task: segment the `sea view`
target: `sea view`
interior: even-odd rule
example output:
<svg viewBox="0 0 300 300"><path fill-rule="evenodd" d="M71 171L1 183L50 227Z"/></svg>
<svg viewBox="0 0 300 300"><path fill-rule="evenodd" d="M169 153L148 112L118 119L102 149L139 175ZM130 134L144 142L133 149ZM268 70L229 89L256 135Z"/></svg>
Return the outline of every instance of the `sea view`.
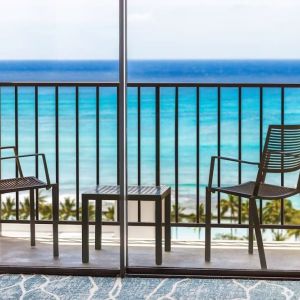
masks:
<svg viewBox="0 0 300 300"><path fill-rule="evenodd" d="M128 62L128 80L132 82L216 82L228 83L235 82L243 83L247 82L276 83L299 83L300 79L300 60L255 60L250 60L133 60ZM53 81L64 82L68 81L95 82L100 81L109 82L118 80L118 62L110 60L56 60L58 61L45 60L41 61L37 60L10 60L0 61L0 82L19 81Z"/></svg>
<svg viewBox="0 0 300 300"><path fill-rule="evenodd" d="M10 0L1 2L0 17L0 160L0 299L106 299L110 300L249 299L300 299L300 223L300 38L300 0L117 0Z"/></svg>
<svg viewBox="0 0 300 300"><path fill-rule="evenodd" d="M300 61L229 60L219 61L188 61L129 61L129 82L173 82L248 83L300 83ZM118 82L118 64L114 61L0 61L0 82ZM196 88L179 88L179 204L191 212L195 211L196 199ZM62 86L59 90L59 144L60 174L60 200L66 197L75 197L75 88ZM96 184L96 91L94 87L88 88L79 88L79 118L80 192ZM116 88L100 88L100 184L116 184L117 153L116 144L117 139L116 116ZM200 203L204 200L211 155L217 154L217 88L200 88ZM155 89L151 87L141 89L141 138L142 184L155 184ZM161 183L174 187L174 140L175 88L161 88ZM53 87L40 87L38 97L39 151L45 153L49 166L51 179L55 181L55 91ZM259 88L242 88L242 159L259 161ZM221 154L225 156L238 157L238 88L221 88ZM34 96L34 87L20 87L18 96L19 114L19 153L31 153L35 151ZM128 175L130 184L137 184L137 88L128 88ZM0 89L1 115L1 145L15 145L15 116L14 89L5 85ZM279 124L281 119L281 92L279 88L265 88L263 95L263 128L265 134L268 124ZM300 109L299 105L300 89L286 88L285 93L285 122L298 125L300 118ZM222 184L238 183L237 166L227 167L222 167ZM14 174L13 162L2 162L2 177L8 177ZM242 173L242 180L255 179L256 169L243 166ZM24 160L25 173L34 174L34 160ZM292 186L296 183L287 178L286 183ZM294 201L294 206L300 208L299 201ZM40 165L40 175L43 179L42 165ZM280 183L280 177L275 177L274 181Z"/></svg>

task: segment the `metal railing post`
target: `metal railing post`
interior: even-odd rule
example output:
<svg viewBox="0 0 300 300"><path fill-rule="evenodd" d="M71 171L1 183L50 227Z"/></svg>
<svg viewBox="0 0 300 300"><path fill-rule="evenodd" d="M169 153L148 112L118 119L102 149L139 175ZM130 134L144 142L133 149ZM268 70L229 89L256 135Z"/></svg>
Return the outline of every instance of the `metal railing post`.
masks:
<svg viewBox="0 0 300 300"><path fill-rule="evenodd" d="M120 225L120 275L124 276L126 272L128 255L127 250L128 248L127 241L127 150L127 110L127 95L126 91L127 87L127 0L119 0L119 85L118 104L119 132L118 137L119 141L118 146L119 172L120 197L119 201L120 205L119 207Z"/></svg>

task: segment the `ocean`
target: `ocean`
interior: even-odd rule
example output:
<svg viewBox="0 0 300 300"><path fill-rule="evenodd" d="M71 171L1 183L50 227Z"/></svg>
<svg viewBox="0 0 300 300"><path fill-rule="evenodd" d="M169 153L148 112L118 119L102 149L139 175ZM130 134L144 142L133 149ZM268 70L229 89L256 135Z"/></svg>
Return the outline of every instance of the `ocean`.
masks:
<svg viewBox="0 0 300 300"><path fill-rule="evenodd" d="M137 60L128 62L128 80L134 82L216 82L229 83L236 82L243 83L247 82L276 83L300 83L300 60L143 60ZM80 81L84 82L91 81L102 81L106 82L118 80L118 62L105 60L85 61L43 61L31 60L23 61L19 60L13 61L0 61L0 82L17 81Z"/></svg>
<svg viewBox="0 0 300 300"><path fill-rule="evenodd" d="M300 83L300 60L207 60L172 61L130 61L128 68L129 82L185 82L238 83ZM116 82L118 78L118 63L114 61L0 61L0 82L47 82ZM196 204L196 88L179 88L179 204L194 213ZM76 159L75 120L75 89L71 87L59 88L59 123L60 199L70 196L75 198L75 163ZM96 184L96 92L94 87L79 89L80 192ZM116 143L117 139L116 130L116 88L100 88L100 183L105 184L115 184L117 159ZM217 88L200 88L200 201L204 202L204 192L207 182L211 155L217 154ZM141 89L141 130L142 184L155 184L155 89L150 87ZM174 187L174 142L175 88L161 88L161 183ZM40 87L38 97L38 113L39 151L45 153L48 161L51 179L55 180L55 92L53 87ZM242 88L242 159L258 161L259 157L259 88ZM221 88L221 154L225 156L238 157L238 88ZM18 95L19 153L30 153L35 151L34 96L34 87L20 87ZM128 88L128 175L130 184L137 184L137 88ZM1 117L1 145L15 145L15 118L14 89L5 85L0 89ZM269 124L279 124L281 119L281 92L279 88L265 88L263 95L263 129L265 134ZM284 117L286 123L300 124L300 88L287 88L285 92ZM222 164L222 184L237 184L237 166ZM2 162L2 178L14 175L13 163ZM255 169L243 166L241 179L246 180L255 178ZM28 159L24 164L25 173L34 174L34 159ZM286 184L294 185L295 178L287 176ZM280 177L273 176L272 181L280 184ZM299 201L294 201L295 207L300 208ZM41 163L39 175L43 178Z"/></svg>

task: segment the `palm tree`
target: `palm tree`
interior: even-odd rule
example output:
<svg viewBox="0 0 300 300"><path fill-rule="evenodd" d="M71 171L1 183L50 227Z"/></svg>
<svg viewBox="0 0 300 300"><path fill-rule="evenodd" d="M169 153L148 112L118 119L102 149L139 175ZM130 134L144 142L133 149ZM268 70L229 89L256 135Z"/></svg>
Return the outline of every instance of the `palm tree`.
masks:
<svg viewBox="0 0 300 300"><path fill-rule="evenodd" d="M205 222L205 211L204 204L202 203L200 203L198 208L199 210L199 222L201 223ZM190 213L192 214L186 215L186 216L188 220L192 223L196 223L197 221L197 217L195 213Z"/></svg>
<svg viewBox="0 0 300 300"><path fill-rule="evenodd" d="M276 230L278 231L272 230L273 238L274 241L283 241L287 239L288 235L281 230Z"/></svg>
<svg viewBox="0 0 300 300"><path fill-rule="evenodd" d="M47 200L47 196L45 194L44 195L42 191L38 190L38 201L45 202Z"/></svg>
<svg viewBox="0 0 300 300"><path fill-rule="evenodd" d="M277 224L279 223L281 218L280 213L281 206L280 201L281 200L274 200L267 202L265 206L263 208L263 217L264 223L269 224Z"/></svg>
<svg viewBox="0 0 300 300"><path fill-rule="evenodd" d="M47 202L47 196L45 195L39 190L38 193L39 212L39 218L42 220L51 220L52 218L52 206L51 204Z"/></svg>
<svg viewBox="0 0 300 300"><path fill-rule="evenodd" d="M288 199L284 199L284 213L285 221L286 223L290 223L294 221L295 215L297 211L293 206L292 201ZM297 224L297 223L298 222L294 223Z"/></svg>
<svg viewBox="0 0 300 300"><path fill-rule="evenodd" d="M205 221L205 211L204 204L202 203L200 203L198 208L199 212L199 221L200 223L204 223ZM198 221L195 213L190 213L192 214L187 215L187 220L192 223L196 223ZM194 228L195 231L198 231L199 238L200 240L201 232L202 227L197 227L199 228Z"/></svg>
<svg viewBox="0 0 300 300"><path fill-rule="evenodd" d="M221 199L220 203L221 213L220 211L221 217L227 216L225 215L229 213L230 215L231 223L237 216L239 203L238 198L237 196L229 195L228 194L228 199Z"/></svg>
<svg viewBox="0 0 300 300"><path fill-rule="evenodd" d="M9 196L10 197L7 197L5 202L2 202L2 206L1 210L2 214L2 219L7 220L12 219L16 216L16 212L15 199L14 199Z"/></svg>
<svg viewBox="0 0 300 300"><path fill-rule="evenodd" d="M239 204L238 196L228 195L228 199L221 199L220 203L221 213L220 211L221 218L224 218L225 215L229 213L230 217L230 222L232 223L234 219L238 218L237 217ZM231 237L233 238L233 228L230 229L231 233Z"/></svg>
<svg viewBox="0 0 300 300"><path fill-rule="evenodd" d="M187 216L184 212L186 208L181 206L182 205L178 205L178 222L182 222L186 217ZM176 205L174 204L172 205L171 214L171 221L174 222L175 222L176 216Z"/></svg>
<svg viewBox="0 0 300 300"><path fill-rule="evenodd" d="M263 209L263 219L265 223L270 224L276 224L280 223L281 219L281 214L280 216L281 208L281 201L279 200L273 200L271 201L266 203L265 207ZM287 199L284 199L284 207L285 209L284 213L285 217L285 221L289 223L291 222L295 213L295 209L294 209L291 201ZM293 232L289 231L288 235L284 233L282 229L272 229L273 239L274 240L279 241L283 241Z"/></svg>
<svg viewBox="0 0 300 300"><path fill-rule="evenodd" d="M89 203L88 208L89 219L90 221L94 221L95 219L95 207L94 205Z"/></svg>
<svg viewBox="0 0 300 300"><path fill-rule="evenodd" d="M298 242L300 235L300 230L298 229L288 229L287 232L288 236L290 237L294 236L296 242L297 240ZM299 220L300 222L300 219Z"/></svg>
<svg viewBox="0 0 300 300"><path fill-rule="evenodd" d="M226 234L228 233L220 234L220 233L216 235L216 239L229 240L238 240L241 239L237 236L232 236L232 234Z"/></svg>
<svg viewBox="0 0 300 300"><path fill-rule="evenodd" d="M248 221L249 219L249 201L245 202L242 202L241 205L241 221L244 222Z"/></svg>
<svg viewBox="0 0 300 300"><path fill-rule="evenodd" d="M107 211L104 212L104 217L105 215L106 220L110 221L114 221L115 211L115 207L113 206L109 206L111 207L108 207Z"/></svg>
<svg viewBox="0 0 300 300"><path fill-rule="evenodd" d="M20 208L19 210L20 218L25 220L29 219L30 213L30 201L28 195L27 198L26 196L22 202L20 202Z"/></svg>
<svg viewBox="0 0 300 300"><path fill-rule="evenodd" d="M300 210L298 210L292 207L292 211L290 224L297 225L299 225L300 223ZM294 236L295 240L297 241L299 239L300 235L300 229L288 229L287 232L288 236Z"/></svg>
<svg viewBox="0 0 300 300"><path fill-rule="evenodd" d="M88 209L89 221L95 221L95 205L91 203L88 204ZM80 214L80 218L82 218L82 207L80 207L79 210Z"/></svg>
<svg viewBox="0 0 300 300"><path fill-rule="evenodd" d="M61 202L60 205L60 219L63 220L75 219L76 217L76 206L75 199L71 199L70 197L66 197L65 199L64 197L64 202Z"/></svg>
<svg viewBox="0 0 300 300"><path fill-rule="evenodd" d="M51 220L52 218L52 205L44 200L39 200L39 209L40 219L43 220Z"/></svg>
<svg viewBox="0 0 300 300"><path fill-rule="evenodd" d="M43 220L51 220L52 216L52 208L51 204L46 202L47 196L45 195L43 195L41 191L38 191L39 214L40 219ZM29 219L30 213L30 200L28 196L24 198L25 199L21 202L20 203L20 215L21 219Z"/></svg>

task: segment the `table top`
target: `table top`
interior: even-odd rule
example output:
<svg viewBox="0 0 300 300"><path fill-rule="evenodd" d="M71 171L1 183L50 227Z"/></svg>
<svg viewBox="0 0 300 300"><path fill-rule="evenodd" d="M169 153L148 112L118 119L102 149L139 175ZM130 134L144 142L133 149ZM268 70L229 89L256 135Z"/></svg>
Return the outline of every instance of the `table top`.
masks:
<svg viewBox="0 0 300 300"><path fill-rule="evenodd" d="M163 185L159 185L161 186L128 186L128 198L129 200L135 198L135 199L144 198L163 198L169 194L171 193L171 188L167 186ZM120 187L117 185L99 185L88 191L83 193L83 195L88 196L100 196L113 198L117 200L120 193Z"/></svg>

